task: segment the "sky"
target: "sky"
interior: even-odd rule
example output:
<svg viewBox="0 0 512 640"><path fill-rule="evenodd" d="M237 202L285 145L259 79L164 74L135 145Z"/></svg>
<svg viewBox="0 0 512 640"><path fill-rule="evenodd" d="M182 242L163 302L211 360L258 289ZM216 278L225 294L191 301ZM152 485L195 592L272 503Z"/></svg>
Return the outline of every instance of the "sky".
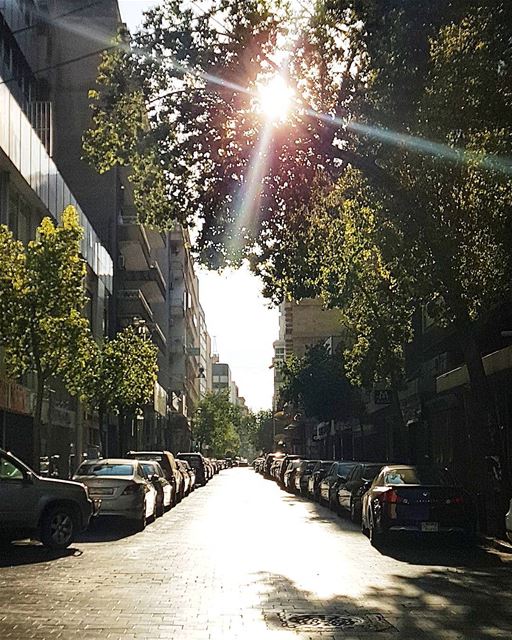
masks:
<svg viewBox="0 0 512 640"><path fill-rule="evenodd" d="M272 362L273 353L272 342L278 338L278 309L269 309L268 302L262 297L260 281L245 268L235 271L231 271L221 274L197 269L200 285L200 300L205 312L208 329L221 362L230 364L233 379L238 385L240 395L244 397L251 410L270 409L272 405L273 381L273 369L269 368ZM131 31L141 23L143 11L158 3L151 0L119 0L120 12Z"/></svg>

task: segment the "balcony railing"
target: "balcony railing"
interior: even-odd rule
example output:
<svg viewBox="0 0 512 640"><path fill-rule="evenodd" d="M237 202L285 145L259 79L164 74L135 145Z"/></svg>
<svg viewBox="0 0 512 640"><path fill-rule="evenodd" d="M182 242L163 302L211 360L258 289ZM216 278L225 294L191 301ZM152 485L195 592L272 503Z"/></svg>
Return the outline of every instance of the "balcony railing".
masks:
<svg viewBox="0 0 512 640"><path fill-rule="evenodd" d="M134 317L142 315L148 322L153 322L153 313L149 304L144 295L140 289L122 289L117 292L117 296L119 304L119 315L123 317Z"/></svg>

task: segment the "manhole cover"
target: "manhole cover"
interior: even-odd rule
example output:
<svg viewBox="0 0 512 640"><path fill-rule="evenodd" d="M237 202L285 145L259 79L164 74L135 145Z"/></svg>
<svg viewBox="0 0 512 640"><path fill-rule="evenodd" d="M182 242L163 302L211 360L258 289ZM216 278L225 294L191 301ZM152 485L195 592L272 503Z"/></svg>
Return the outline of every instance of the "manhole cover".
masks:
<svg viewBox="0 0 512 640"><path fill-rule="evenodd" d="M357 615L339 614L284 613L280 613L279 616L282 626L299 631L314 631L353 630L357 632L369 632L394 630L393 626L380 614Z"/></svg>

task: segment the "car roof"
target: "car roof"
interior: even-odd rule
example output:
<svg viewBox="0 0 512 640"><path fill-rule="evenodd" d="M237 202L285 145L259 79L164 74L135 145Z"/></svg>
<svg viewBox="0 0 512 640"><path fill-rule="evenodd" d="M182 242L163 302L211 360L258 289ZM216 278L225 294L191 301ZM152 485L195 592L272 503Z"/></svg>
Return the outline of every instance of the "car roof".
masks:
<svg viewBox="0 0 512 640"><path fill-rule="evenodd" d="M125 464L129 464L133 465L135 463L139 461L135 459L117 458L101 458L99 459L89 459L85 460L80 464L118 464L120 465Z"/></svg>

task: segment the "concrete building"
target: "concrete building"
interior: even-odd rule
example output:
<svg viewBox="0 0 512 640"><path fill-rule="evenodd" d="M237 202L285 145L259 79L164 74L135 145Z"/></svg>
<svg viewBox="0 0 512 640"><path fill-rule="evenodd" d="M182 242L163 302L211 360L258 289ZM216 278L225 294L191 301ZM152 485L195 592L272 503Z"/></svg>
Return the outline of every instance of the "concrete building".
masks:
<svg viewBox="0 0 512 640"><path fill-rule="evenodd" d="M195 272L193 258L190 251L190 238L187 230L179 225L169 235L169 306L170 310L169 337L170 344L169 365L171 408L171 428L174 450L190 450L192 440L191 421L202 393L206 391L208 380L208 367L204 370L208 360L207 355L209 340L207 335L205 318L199 303L199 283Z"/></svg>
<svg viewBox="0 0 512 640"><path fill-rule="evenodd" d="M114 292L114 264L108 246L94 229L94 212L69 180L64 167L54 152L55 132L65 124L55 120L55 107L48 84L33 72L44 66L39 55L41 15L32 2L13 0L0 7L0 222L7 224L17 238L25 243L34 237L35 230L45 215L57 221L66 205L76 206L84 233L81 250L87 266L87 292L90 300L86 310L94 335L100 339L107 331L109 306ZM75 399L71 398L57 379L44 402L41 441L41 455L60 455L60 470L66 474L70 460L76 461L82 453L99 446L100 439L97 425ZM1 443L37 467L40 462L32 460L32 411L35 381L28 375L21 380L8 380L2 375L0 383Z"/></svg>
<svg viewBox="0 0 512 640"><path fill-rule="evenodd" d="M86 0L50 0L46 13L39 13L43 26L37 51L39 67L49 69L42 73L53 108L54 118L59 125L54 128L53 153L72 189L90 213L93 226L114 259L114 290L106 320L109 336L129 325L135 325L146 332L158 347L159 372L152 403L145 408L143 421L138 420L127 438L120 438L116 419L112 417L106 438L106 453L120 455L125 447L153 447L166 440L169 376L167 338L168 315L167 262L167 234L138 224L127 168L115 168L101 175L83 159L82 140L84 132L91 124L89 91L95 87L101 47L111 43L122 23L117 0L105 0L92 4Z"/></svg>

